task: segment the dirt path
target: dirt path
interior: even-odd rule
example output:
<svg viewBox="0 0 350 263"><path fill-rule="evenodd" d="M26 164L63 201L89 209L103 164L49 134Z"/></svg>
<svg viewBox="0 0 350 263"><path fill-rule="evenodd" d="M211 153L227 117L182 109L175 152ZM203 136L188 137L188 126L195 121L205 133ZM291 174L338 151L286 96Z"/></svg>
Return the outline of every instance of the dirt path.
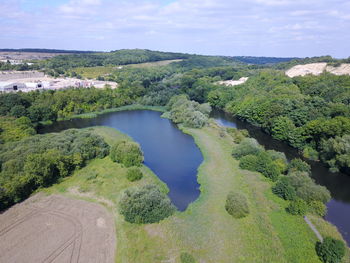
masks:
<svg viewBox="0 0 350 263"><path fill-rule="evenodd" d="M105 208L97 204L91 203L85 201L72 199L59 195L46 196L39 194L30 198L24 202L13 207L0 215L0 262L4 263L11 262L24 262L28 263L35 262L52 262L56 263L61 262L67 263L88 262L114 262L114 254L116 245L114 223L113 217L109 214Z"/></svg>
<svg viewBox="0 0 350 263"><path fill-rule="evenodd" d="M308 224L311 229L315 234L320 241L323 242L323 238L316 228L312 223L307 217L308 216L304 216L304 219L307 224Z"/></svg>

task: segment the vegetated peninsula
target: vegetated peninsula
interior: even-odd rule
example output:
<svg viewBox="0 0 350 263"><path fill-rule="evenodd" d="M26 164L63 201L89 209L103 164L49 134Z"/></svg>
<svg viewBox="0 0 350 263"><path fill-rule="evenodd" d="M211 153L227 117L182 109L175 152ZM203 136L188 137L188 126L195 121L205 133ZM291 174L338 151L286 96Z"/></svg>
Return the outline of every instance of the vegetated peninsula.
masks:
<svg viewBox="0 0 350 263"><path fill-rule="evenodd" d="M29 51L30 57L15 58L10 50L3 50L7 57L0 62L1 76L7 79L0 82L0 208L3 212L0 216L0 262L47 260L85 262L349 262L349 227L325 220L334 216L333 204L341 199L346 218L350 210L350 197L347 191L335 191L349 186L350 162L350 82L349 59L335 59L331 57L297 58L235 57L197 55L136 49L107 52L84 52L53 50L20 50L23 54ZM58 89L53 85L38 85L28 90L34 73L37 85L49 77L52 82L70 78L75 82ZM180 159L181 150L170 145L191 144L187 160ZM216 118L215 112L237 118L237 122ZM271 137L271 144L262 145L259 133ZM203 161L194 173L191 164L195 160ZM181 165L178 175L166 176ZM244 121L246 129L237 128L238 121ZM162 147L164 137L170 141L169 147ZM237 127L225 127L225 122ZM42 249L36 249L36 244L41 244ZM159 111L155 116L149 110Z"/></svg>

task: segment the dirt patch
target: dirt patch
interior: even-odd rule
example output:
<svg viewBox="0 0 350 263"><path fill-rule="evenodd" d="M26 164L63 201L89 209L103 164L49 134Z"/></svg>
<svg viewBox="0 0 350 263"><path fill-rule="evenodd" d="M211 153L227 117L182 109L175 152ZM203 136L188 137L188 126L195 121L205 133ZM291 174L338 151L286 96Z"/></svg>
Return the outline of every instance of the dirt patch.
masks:
<svg viewBox="0 0 350 263"><path fill-rule="evenodd" d="M79 197L90 198L91 198L109 207L114 207L114 203L111 201L107 199L100 197L96 196L94 193L90 192L81 192L78 187L72 187L68 189L68 193Z"/></svg>
<svg viewBox="0 0 350 263"><path fill-rule="evenodd" d="M319 75L324 72L329 72L336 75L350 75L350 64L341 64L340 66L336 67L331 66L327 66L327 63L323 62L325 63L313 63L302 65L297 65L286 71L286 75L290 77L303 76L310 74L315 75Z"/></svg>
<svg viewBox="0 0 350 263"><path fill-rule="evenodd" d="M114 221L112 215L102 206L97 204L84 201L71 199L63 196L57 195L46 196L38 194L30 198L24 202L11 208L0 215L0 262L4 263L11 262L65 262L75 263L78 262L114 262L116 242L115 237Z"/></svg>
<svg viewBox="0 0 350 263"><path fill-rule="evenodd" d="M232 80L220 81L216 82L221 85L230 86L234 86L239 85L245 83L248 79L248 77L242 77L238 80Z"/></svg>

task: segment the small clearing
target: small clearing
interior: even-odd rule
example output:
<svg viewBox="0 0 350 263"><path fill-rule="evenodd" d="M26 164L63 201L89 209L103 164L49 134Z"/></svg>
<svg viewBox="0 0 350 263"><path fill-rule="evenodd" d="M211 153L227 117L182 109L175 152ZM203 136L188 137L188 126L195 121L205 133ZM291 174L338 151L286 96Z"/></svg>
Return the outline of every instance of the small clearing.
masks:
<svg viewBox="0 0 350 263"><path fill-rule="evenodd" d="M234 86L239 85L245 83L248 79L248 77L242 77L238 80L232 80L220 81L216 82L221 85L230 86Z"/></svg>
<svg viewBox="0 0 350 263"><path fill-rule="evenodd" d="M324 72L328 72L337 75L350 75L350 64L348 64L344 63L337 67L326 65L328 64L324 62L322 63L313 63L302 65L297 65L286 71L286 75L290 77L303 76L310 74L315 75L319 75L323 73Z"/></svg>
<svg viewBox="0 0 350 263"><path fill-rule="evenodd" d="M81 200L77 200L59 195L46 196L42 194L38 194L15 206L14 206L0 215L0 262L4 263L17 262L52 262L59 263L98 262L105 263L114 262L116 242L115 236L114 221L112 215L102 206L95 203L91 203Z"/></svg>

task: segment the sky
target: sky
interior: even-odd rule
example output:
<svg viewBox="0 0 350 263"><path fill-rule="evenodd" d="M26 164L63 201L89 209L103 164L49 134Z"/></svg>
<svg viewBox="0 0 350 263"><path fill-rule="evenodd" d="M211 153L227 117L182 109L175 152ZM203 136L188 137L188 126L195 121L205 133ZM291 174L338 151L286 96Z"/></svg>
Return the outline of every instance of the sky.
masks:
<svg viewBox="0 0 350 263"><path fill-rule="evenodd" d="M328 55L338 58L346 58L350 56L350 0L147 0L33 0L0 0L0 48L45 48L106 51L128 48L143 48L155 50L181 52L212 55L247 56L306 57Z"/></svg>

